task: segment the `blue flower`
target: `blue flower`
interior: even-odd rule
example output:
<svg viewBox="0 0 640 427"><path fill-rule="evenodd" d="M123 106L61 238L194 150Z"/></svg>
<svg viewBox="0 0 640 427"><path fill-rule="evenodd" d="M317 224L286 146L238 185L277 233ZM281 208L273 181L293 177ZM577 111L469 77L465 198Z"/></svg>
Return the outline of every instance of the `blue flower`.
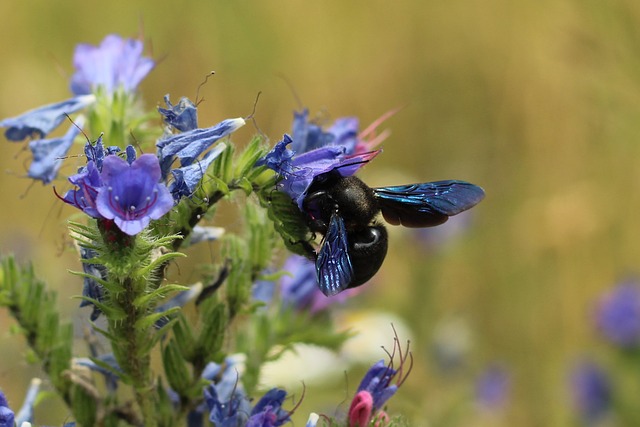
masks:
<svg viewBox="0 0 640 427"><path fill-rule="evenodd" d="M320 125L309 121L309 111L305 109L300 112L294 112L294 118L292 127L293 151L300 153L306 152L329 145L335 145L345 147L347 154L359 154L371 151L390 134L386 131L379 135L375 133L377 127L388 118L398 111L393 110L385 114L375 121L364 131L359 132L359 120L355 117L345 117L336 119L333 124L324 131Z"/></svg>
<svg viewBox="0 0 640 427"><path fill-rule="evenodd" d="M357 170L375 157L381 150L372 151L373 147L379 143L387 134L376 137L373 133L380 120L367 130L367 135L358 135L358 119L349 117L338 119L332 126L325 130L320 126L309 121L309 113L306 109L299 113L294 113L292 136L285 135L266 156L256 162L257 167L263 165L273 170L282 178L278 185L280 190L288 194L297 204L300 210L308 188L316 176L335 169L343 176L350 176L355 174ZM368 135L374 135L374 139L369 139Z"/></svg>
<svg viewBox="0 0 640 427"><path fill-rule="evenodd" d="M158 158L151 154L143 154L130 165L124 160L114 155L107 156L104 160L101 174L102 184L98 192L95 202L98 213L104 218L114 220L119 229L128 235L134 235L146 228L152 219L158 219L167 213L173 206L173 198L165 185L159 182L161 174Z"/></svg>
<svg viewBox="0 0 640 427"><path fill-rule="evenodd" d="M371 411L366 411L372 416L382 409L387 400L392 397L408 376L412 368L413 362L412 356L407 343L407 348L403 350L396 335L394 339L394 348L390 354L390 361L386 364L381 360L372 365L363 378L358 388L350 409L354 409L354 414L362 410L362 402L366 408L370 407ZM399 362L397 368L394 368L396 353L398 356ZM410 366L405 366L408 361ZM366 404L370 400L372 404Z"/></svg>
<svg viewBox="0 0 640 427"><path fill-rule="evenodd" d="M573 394L574 402L577 409L584 420L589 424L593 424L602 418L612 408L612 389L609 377L601 367L590 361L583 361L576 365L571 374L570 383Z"/></svg>
<svg viewBox="0 0 640 427"><path fill-rule="evenodd" d="M33 161L29 167L28 176L34 179L39 179L45 184L50 183L56 176L62 164L62 159L68 152L73 144L74 139L81 132L78 126L82 126L81 122L71 126L65 135L60 138L34 140L28 144L33 156Z"/></svg>
<svg viewBox="0 0 640 427"><path fill-rule="evenodd" d="M17 117L5 119L0 122L0 127L7 128L5 135L8 140L13 141L21 141L28 137L32 137L43 138L56 128L67 118L67 114L71 114L81 110L94 103L95 99L95 95L85 95L37 108L24 113Z"/></svg>
<svg viewBox="0 0 640 427"><path fill-rule="evenodd" d="M197 106L186 97L181 98L177 105L174 106L170 101L168 93L164 98L167 108L158 107L158 110L167 124L182 132L193 130L197 128Z"/></svg>
<svg viewBox="0 0 640 427"><path fill-rule="evenodd" d="M244 393L238 390L233 390L230 396L227 398L222 397L214 384L211 384L204 389L204 395L205 401L209 410L209 420L213 423L215 427L236 427L245 426L248 420L248 416L250 409L250 405L248 400Z"/></svg>
<svg viewBox="0 0 640 427"><path fill-rule="evenodd" d="M241 118L228 119L208 128L199 128L176 134L157 141L157 145L163 176L167 175L176 155L180 160L182 166L189 166L203 153L217 141L237 130L245 124L245 120Z"/></svg>
<svg viewBox="0 0 640 427"><path fill-rule="evenodd" d="M315 264L307 258L297 255L291 255L285 262L283 269L291 274L283 276L280 280L280 286L283 304L286 307L291 307L299 311L308 310L312 313L316 313L322 311L335 304L343 303L350 297L360 292L361 288L352 288L333 296L327 297L320 291L317 285L317 277Z"/></svg>
<svg viewBox="0 0 640 427"><path fill-rule="evenodd" d="M102 218L96 207L96 199L99 190L102 186L102 179L98 168L92 159L78 173L68 178L70 183L77 187L68 191L61 199L65 202L83 211L88 215L94 218Z"/></svg>
<svg viewBox="0 0 640 427"><path fill-rule="evenodd" d="M0 427L14 427L14 413L9 407L8 402L4 394L0 389Z"/></svg>
<svg viewBox="0 0 640 427"><path fill-rule="evenodd" d="M255 405L247 422L245 427L277 427L282 425L290 420L290 413L282 409L282 405L286 396L286 391L278 388L273 388L266 393Z"/></svg>
<svg viewBox="0 0 640 427"><path fill-rule="evenodd" d="M482 406L488 409L497 409L503 405L508 395L510 379L508 373L502 366L496 364L488 367L480 376L476 381L475 388L476 401Z"/></svg>
<svg viewBox="0 0 640 427"><path fill-rule="evenodd" d="M210 165L227 147L225 143L219 143L205 154L202 159L186 166L178 168L172 169L173 180L169 186L169 190L177 202L182 197L190 197L195 191L202 178Z"/></svg>
<svg viewBox="0 0 640 427"><path fill-rule="evenodd" d="M365 375L358 388L358 392L365 391L369 393L373 400L373 408L377 409L381 409L385 402L394 395L398 388L397 384L392 384L392 381L398 372L383 362L385 360L380 360L369 369Z"/></svg>
<svg viewBox="0 0 640 427"><path fill-rule="evenodd" d="M71 91L77 95L93 93L100 87L108 93L112 93L121 87L127 92L133 92L155 65L154 60L142 56L144 46L140 40L130 39L125 39L117 35L112 34L105 37L99 46L95 46L87 44L80 44L76 46L73 61L76 71L71 79Z"/></svg>
<svg viewBox="0 0 640 427"><path fill-rule="evenodd" d="M244 370L245 357L240 353L235 355L227 356L222 364L211 362L206 365L202 373L202 378L211 381L215 380L215 387L217 394L223 402L230 400L234 392L238 392L244 394L244 390L239 380L241 375Z"/></svg>
<svg viewBox="0 0 640 427"><path fill-rule="evenodd" d="M634 281L628 281L617 286L601 298L596 313L596 321L599 328L607 339L613 343L625 348L636 347L640 344L640 285Z"/></svg>

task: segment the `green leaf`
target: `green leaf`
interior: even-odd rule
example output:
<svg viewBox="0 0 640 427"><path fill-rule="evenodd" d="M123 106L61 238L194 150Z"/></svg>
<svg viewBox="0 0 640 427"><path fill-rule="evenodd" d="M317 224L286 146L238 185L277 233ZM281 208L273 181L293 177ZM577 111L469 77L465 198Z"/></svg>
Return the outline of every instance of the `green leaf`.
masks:
<svg viewBox="0 0 640 427"><path fill-rule="evenodd" d="M127 317L126 313L121 308L108 304L103 303L93 298L85 296L74 296L73 298L77 299L81 299L89 302L94 305L111 321L121 321Z"/></svg>
<svg viewBox="0 0 640 427"><path fill-rule="evenodd" d="M156 300L161 299L165 297L169 294L173 292L184 291L189 291L190 287L176 284L169 284L161 287L149 293L138 296L133 302L134 306L142 308L148 306L152 302Z"/></svg>
<svg viewBox="0 0 640 427"><path fill-rule="evenodd" d="M165 373L170 386L180 395L184 395L191 386L191 374L187 365L187 364L183 358L175 340L171 339L164 349L162 355L162 357Z"/></svg>
<svg viewBox="0 0 640 427"><path fill-rule="evenodd" d="M164 317L170 317L181 310L181 307L173 307L163 312L149 314L141 318L136 321L135 326L136 330L145 330L151 327L160 319Z"/></svg>

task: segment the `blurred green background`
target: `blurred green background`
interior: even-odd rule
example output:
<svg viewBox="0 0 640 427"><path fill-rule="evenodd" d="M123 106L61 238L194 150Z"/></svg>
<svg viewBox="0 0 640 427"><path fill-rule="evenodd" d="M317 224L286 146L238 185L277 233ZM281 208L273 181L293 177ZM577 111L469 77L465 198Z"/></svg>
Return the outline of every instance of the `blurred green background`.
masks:
<svg viewBox="0 0 640 427"><path fill-rule="evenodd" d="M201 92L206 101L198 108L201 126L251 113L257 92L262 91L255 119L273 143L290 130L292 111L300 107L287 82L294 88L303 105L326 117L359 116L363 128L389 109L403 108L382 126L394 132L384 144L385 153L362 171L363 179L372 186L455 178L483 185L488 196L472 213L469 227L437 248L427 247L413 231L393 229L387 261L367 291L350 303L350 309L396 313L413 332L414 372L389 405L392 413L405 413L414 425L575 425L567 384L568 370L576 356L607 353L592 328L593 299L622 277L640 271L640 38L640 3L629 0L518 1L493 0L448 2L436 1L160 1L114 2L26 0L1 2L0 117L8 117L67 97L73 47L80 42L96 44L109 32L134 37L141 31L159 65L140 86L145 102L152 107L166 94L195 98L196 88L210 69L217 72ZM0 210L0 249L36 263L40 275L59 288L61 305L79 319L72 295L80 293L80 282L66 271L80 268L74 252L65 249L65 220L73 211L57 202L50 188L24 180L28 156L24 144L2 143L0 189L5 207ZM34 371L24 360L25 344L6 331L11 323L4 312L0 313L0 383L16 408ZM500 413L486 414L468 402L474 379L483 367L497 360L512 375L509 401ZM448 335L470 334L463 368L444 375L432 359L434 335L444 321L461 326ZM343 377L330 389L307 386L305 401L296 416L301 426L309 410L335 412L356 387L360 377L350 372L348 388ZM234 135L236 143L245 143L256 130L249 125ZM60 423L65 414L49 419L41 415L39 422Z"/></svg>

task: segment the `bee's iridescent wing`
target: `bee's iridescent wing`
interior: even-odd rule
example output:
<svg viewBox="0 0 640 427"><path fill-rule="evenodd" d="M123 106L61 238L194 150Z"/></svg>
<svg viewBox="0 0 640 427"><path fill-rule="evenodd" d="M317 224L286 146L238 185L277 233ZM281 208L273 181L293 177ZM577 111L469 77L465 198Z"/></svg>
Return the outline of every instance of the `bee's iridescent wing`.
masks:
<svg viewBox="0 0 640 427"><path fill-rule="evenodd" d="M316 269L318 284L321 291L327 296L335 295L347 288L353 279L353 270L348 252L348 246L347 235L343 219L335 212L331 217L327 231L324 237L322 245L316 261Z"/></svg>
<svg viewBox="0 0 640 427"><path fill-rule="evenodd" d="M406 227L426 227L435 226L443 223L450 217L473 207L483 199L485 194L482 188L468 182L453 180L440 181L396 186L373 188L374 192L386 221L393 225L402 225Z"/></svg>

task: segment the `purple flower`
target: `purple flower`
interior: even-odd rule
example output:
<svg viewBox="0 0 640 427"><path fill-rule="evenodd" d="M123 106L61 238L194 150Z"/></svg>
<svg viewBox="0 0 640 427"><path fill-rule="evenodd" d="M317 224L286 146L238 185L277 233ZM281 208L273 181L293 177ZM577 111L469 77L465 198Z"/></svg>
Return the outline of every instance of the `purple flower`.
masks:
<svg viewBox="0 0 640 427"><path fill-rule="evenodd" d="M74 113L83 109L95 102L95 95L86 95L73 98L53 104L51 104L28 111L17 117L5 119L0 122L0 127L7 128L5 135L8 140L13 141L21 141L28 137L34 137L43 138L60 125L66 119L66 115Z"/></svg>
<svg viewBox="0 0 640 427"><path fill-rule="evenodd" d="M360 154L371 151L388 136L388 132L384 132L379 135L375 133L377 126L397 112L397 110L393 110L385 114L375 121L366 129L359 133L359 120L355 117L345 117L336 119L333 124L325 130L317 124L309 121L309 111L305 109L301 112L294 112L294 118L292 128L293 150L299 154L330 145L343 146L348 154Z"/></svg>
<svg viewBox="0 0 640 427"><path fill-rule="evenodd" d="M361 288L352 288L333 296L327 297L320 290L317 285L317 276L315 264L306 258L298 255L291 255L285 262L283 269L291 274L283 276L280 282L283 305L288 307L292 307L299 311L308 310L312 313L320 312L337 303L343 303L350 297L360 292Z"/></svg>
<svg viewBox="0 0 640 427"><path fill-rule="evenodd" d="M210 165L227 147L225 143L219 143L212 149L207 152L200 161L178 168L170 170L174 178L169 187L169 190L177 202L182 197L190 197L195 191L199 183Z"/></svg>
<svg viewBox="0 0 640 427"><path fill-rule="evenodd" d="M250 409L249 399L241 391L234 389L228 398L222 397L214 384L211 384L204 389L204 394L205 402L209 410L209 420L213 423L215 427L236 427L245 426L248 420L248 416Z"/></svg>
<svg viewBox="0 0 640 427"><path fill-rule="evenodd" d="M625 348L637 347L640 343L640 285L634 281L630 281L620 284L600 298L596 313L596 321L597 325L607 339L613 343Z"/></svg>
<svg viewBox="0 0 640 427"><path fill-rule="evenodd" d="M217 141L237 130L245 124L244 119L240 118L234 119L227 119L209 128L199 128L167 137L158 141L156 145L158 149L160 161L162 166L163 176L167 174L175 156L179 158L182 166L186 166L190 165L203 153Z"/></svg>
<svg viewBox="0 0 640 427"><path fill-rule="evenodd" d="M33 161L29 167L28 176L34 179L39 179L45 184L50 183L56 176L62 164L62 158L66 155L73 144L74 139L80 132L78 126L82 126L83 122L79 122L74 125L72 125L64 136L59 138L34 140L28 144L33 156Z"/></svg>
<svg viewBox="0 0 640 427"><path fill-rule="evenodd" d="M68 191L61 199L65 202L83 211L88 215L94 218L100 218L101 216L97 210L96 205L96 198L99 190L102 186L102 179L99 171L94 161L90 160L85 168L84 167L76 174L67 179L77 188Z"/></svg>
<svg viewBox="0 0 640 427"><path fill-rule="evenodd" d="M233 355L225 358L224 363L220 364L212 362L208 363L202 373L202 378L211 381L215 380L214 388L221 401L226 402L232 398L234 393L240 393L244 395L244 390L239 380L241 373L244 369L244 360L241 355Z"/></svg>
<svg viewBox="0 0 640 427"><path fill-rule="evenodd" d="M366 135L358 133L358 119L349 117L337 119L327 130L309 120L309 113L306 109L299 113L295 111L292 132L292 137L285 134L282 140L264 157L256 162L257 167L263 165L275 171L282 179L278 185L280 190L288 194L297 204L300 210L308 188L316 176L335 169L343 176L350 176L355 174L357 170L376 156L380 151L371 151L379 143L388 135L375 136L375 127L387 117L384 116L365 131ZM286 148L290 143L291 149ZM373 140L368 136L373 135Z"/></svg>
<svg viewBox="0 0 640 427"><path fill-rule="evenodd" d="M292 148L295 152L300 153L306 152L329 145L334 141L335 137L332 133L323 131L321 127L314 123L310 122L308 109L305 109L301 112L294 112L294 118L292 126L292 137L293 141Z"/></svg>
<svg viewBox="0 0 640 427"><path fill-rule="evenodd" d="M608 375L595 363L588 361L582 361L574 367L570 379L570 383L573 394L574 404L584 420L588 423L591 424L599 420L611 409L612 403L612 390L610 381Z"/></svg>
<svg viewBox="0 0 640 427"><path fill-rule="evenodd" d="M9 407L8 402L3 392L0 390L0 427L14 427L14 413Z"/></svg>
<svg viewBox="0 0 640 427"><path fill-rule="evenodd" d="M394 395L398 388L397 384L392 384L392 381L398 372L390 366L384 363L384 360L380 360L369 369L365 375L358 388L358 392L366 391L370 394L373 401L373 409L381 409L388 399Z"/></svg>
<svg viewBox="0 0 640 427"><path fill-rule="evenodd" d="M257 166L264 165L278 173L282 178L278 185L280 189L286 193L297 203L298 207L302 210L302 203L306 195L307 190L315 177L335 169L343 176L351 176L361 167L375 157L380 151L348 155L345 147L334 145L329 145L298 154L286 148L286 146L294 141L288 135L284 135L283 140L277 143L274 149L256 163Z"/></svg>
<svg viewBox="0 0 640 427"><path fill-rule="evenodd" d="M143 44L140 40L126 39L114 34L105 37L99 46L95 46L87 44L80 44L76 46L73 62L76 70L71 79L71 91L77 95L93 93L99 87L103 88L107 93L112 93L121 87L127 92L133 92L144 78L155 67L155 62L151 59L143 56Z"/></svg>
<svg viewBox="0 0 640 427"><path fill-rule="evenodd" d="M256 404L252 410L249 418L245 426L248 427L277 427L282 425L290 420L290 413L282 409L282 405L286 396L286 391L277 388L273 388L266 393Z"/></svg>
<svg viewBox="0 0 640 427"><path fill-rule="evenodd" d="M173 199L166 186L159 182L161 174L158 158L151 154L143 154L130 165L124 160L115 155L107 156L104 160L101 174L102 186L99 190L96 199L96 207L99 214L105 219L113 219L120 230L129 235L134 235L146 228L152 219L158 219L168 212L173 206Z"/></svg>
<svg viewBox="0 0 640 427"><path fill-rule="evenodd" d="M170 101L168 93L164 98L167 109L158 107L158 110L167 124L182 132L193 130L197 128L197 106L186 97L181 98L177 105L174 106Z"/></svg>
<svg viewBox="0 0 640 427"><path fill-rule="evenodd" d="M394 339L394 347L391 353L387 353L391 357L388 365L381 360L374 364L367 372L362 380L350 405L348 415L349 427L364 427L370 425L372 420L387 419L386 413L382 409L388 399L392 397L408 376L413 364L413 359L407 343L407 348L403 350L396 335ZM395 370L394 366L396 352L400 362ZM405 366L408 360L409 366Z"/></svg>
<svg viewBox="0 0 640 427"><path fill-rule="evenodd" d="M483 407L489 409L498 409L505 403L508 394L510 381L508 373L502 366L496 364L488 367L478 378L475 385L475 389L476 401Z"/></svg>

